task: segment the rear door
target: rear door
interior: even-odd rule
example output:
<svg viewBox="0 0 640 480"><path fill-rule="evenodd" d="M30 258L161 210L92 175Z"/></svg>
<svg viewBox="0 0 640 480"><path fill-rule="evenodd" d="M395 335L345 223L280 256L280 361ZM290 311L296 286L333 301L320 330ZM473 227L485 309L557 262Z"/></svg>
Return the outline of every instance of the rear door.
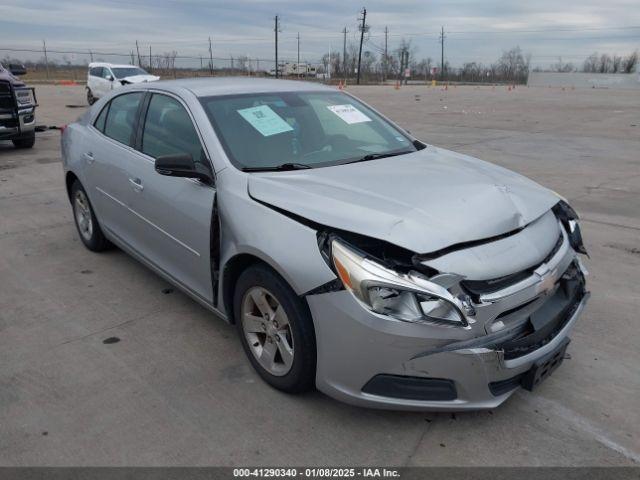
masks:
<svg viewBox="0 0 640 480"><path fill-rule="evenodd" d="M162 93L153 93L146 99L138 135L136 158L127 167L130 189L130 207L134 214L135 227L131 229L129 238L133 248L175 280L206 301L211 302L213 298L210 253L212 211L215 198L215 188L198 180L164 176L157 173L154 166L156 157L188 152L196 162L201 162L208 170L212 171L206 150L191 115L186 106L178 97Z"/></svg>
<svg viewBox="0 0 640 480"><path fill-rule="evenodd" d="M133 148L140 110L145 96L145 92L133 92L117 96L107 103L94 122L87 130L88 140L84 145L83 160L85 164L85 181L89 196L101 225L128 244L129 231L133 222L128 208L131 190L129 168L139 156Z"/></svg>

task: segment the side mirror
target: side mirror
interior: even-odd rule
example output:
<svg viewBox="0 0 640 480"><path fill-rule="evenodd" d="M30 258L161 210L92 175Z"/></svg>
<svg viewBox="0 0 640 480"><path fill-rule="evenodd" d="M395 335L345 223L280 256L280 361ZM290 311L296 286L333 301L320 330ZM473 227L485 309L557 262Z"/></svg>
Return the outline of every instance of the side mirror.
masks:
<svg viewBox="0 0 640 480"><path fill-rule="evenodd" d="M15 76L19 76L24 75L27 73L26 69L24 65L18 64L10 64L9 67L9 71Z"/></svg>
<svg viewBox="0 0 640 480"><path fill-rule="evenodd" d="M186 153L160 156L155 159L155 168L156 172L162 175L168 176L188 178L196 178L206 183L211 183L212 179L210 173L203 167L193 161L191 154Z"/></svg>
<svg viewBox="0 0 640 480"><path fill-rule="evenodd" d="M113 75L107 75L106 79L111 82L115 80L114 79Z"/></svg>

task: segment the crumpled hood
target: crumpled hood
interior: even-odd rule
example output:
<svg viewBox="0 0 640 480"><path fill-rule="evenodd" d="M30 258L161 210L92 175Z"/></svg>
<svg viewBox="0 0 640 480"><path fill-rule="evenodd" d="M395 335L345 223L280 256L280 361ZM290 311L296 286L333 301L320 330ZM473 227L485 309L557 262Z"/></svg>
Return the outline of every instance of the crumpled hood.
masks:
<svg viewBox="0 0 640 480"><path fill-rule="evenodd" d="M549 190L520 175L498 166L467 156L431 146L411 154L371 161L323 168L285 172L254 173L249 176L249 193L254 199L290 212L323 225L380 239L405 248L417 253L430 253L459 243L488 238L515 230L528 224L542 215L558 202L558 197Z"/></svg>
<svg viewBox="0 0 640 480"><path fill-rule="evenodd" d="M125 81L129 83L134 84L148 82L158 81L161 77L157 76L146 74L148 75L138 75L130 76L118 79L119 82Z"/></svg>

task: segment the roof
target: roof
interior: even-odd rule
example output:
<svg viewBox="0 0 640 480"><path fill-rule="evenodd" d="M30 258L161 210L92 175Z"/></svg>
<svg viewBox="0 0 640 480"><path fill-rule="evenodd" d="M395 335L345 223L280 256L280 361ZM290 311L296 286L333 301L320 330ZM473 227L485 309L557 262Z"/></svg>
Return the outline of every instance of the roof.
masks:
<svg viewBox="0 0 640 480"><path fill-rule="evenodd" d="M335 89L315 82L311 82L249 77L203 77L195 78L159 81L136 85L136 87L158 89L174 90L185 89L200 97L235 94L273 92L308 91L335 91Z"/></svg>
<svg viewBox="0 0 640 480"><path fill-rule="evenodd" d="M88 66L89 68L98 67L106 67L125 68L140 68L135 65L125 64L115 64L104 62L90 62Z"/></svg>

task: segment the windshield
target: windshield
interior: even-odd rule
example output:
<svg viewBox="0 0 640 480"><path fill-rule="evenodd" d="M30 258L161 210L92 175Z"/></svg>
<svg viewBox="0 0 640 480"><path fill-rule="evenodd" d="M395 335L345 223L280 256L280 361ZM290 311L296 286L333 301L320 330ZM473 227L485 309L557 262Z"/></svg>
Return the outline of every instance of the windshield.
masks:
<svg viewBox="0 0 640 480"><path fill-rule="evenodd" d="M318 167L372 159L388 155L413 152L416 148L407 136L357 100L341 92L278 92L201 98L201 102L230 159L238 168L247 170L272 169L284 165L303 167Z"/></svg>
<svg viewBox="0 0 640 480"><path fill-rule="evenodd" d="M111 69L113 73L116 78L120 79L132 76L141 75L148 75L148 73L140 68L136 67L115 67L117 68L112 67Z"/></svg>

